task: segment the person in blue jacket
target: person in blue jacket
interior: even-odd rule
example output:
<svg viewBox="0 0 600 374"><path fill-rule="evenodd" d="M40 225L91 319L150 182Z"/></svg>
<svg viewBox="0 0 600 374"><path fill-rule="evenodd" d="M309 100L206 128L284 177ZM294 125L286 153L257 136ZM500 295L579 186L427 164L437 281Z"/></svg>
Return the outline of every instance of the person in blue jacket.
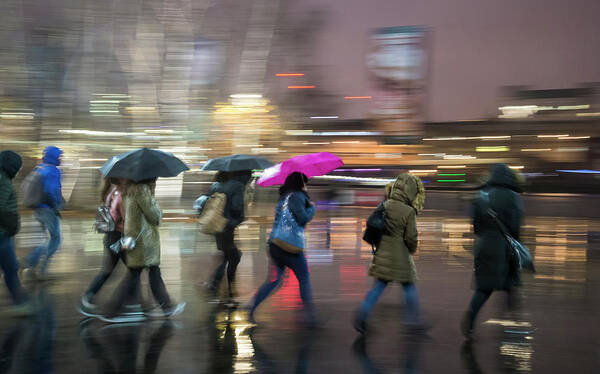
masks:
<svg viewBox="0 0 600 374"><path fill-rule="evenodd" d="M44 256L39 271L36 276L40 279L47 278L49 261L58 249L61 243L60 222L60 212L63 206L62 188L61 183L62 175L59 167L63 151L57 147L53 146L49 146L44 149L42 163L35 168L41 175L41 181L43 188L44 198L41 204L34 210L34 216L40 223L43 229L48 232L49 238L48 242L37 247L22 261L23 268L36 268Z"/></svg>
<svg viewBox="0 0 600 374"><path fill-rule="evenodd" d="M282 248L276 244L277 240L274 236L274 232L282 217L285 203L287 199L289 209L292 213L299 227L304 227L313 219L315 212L315 208L306 191L307 176L301 173L295 172L288 176L284 184L279 191L280 196L276 207L273 228L268 242L270 262L268 275L266 281L258 290L248 308L250 322L254 322L254 314L257 308L275 289L282 282L285 269L290 268L298 279L300 294L306 313L306 320L309 326L316 323L308 265L302 249L293 252Z"/></svg>

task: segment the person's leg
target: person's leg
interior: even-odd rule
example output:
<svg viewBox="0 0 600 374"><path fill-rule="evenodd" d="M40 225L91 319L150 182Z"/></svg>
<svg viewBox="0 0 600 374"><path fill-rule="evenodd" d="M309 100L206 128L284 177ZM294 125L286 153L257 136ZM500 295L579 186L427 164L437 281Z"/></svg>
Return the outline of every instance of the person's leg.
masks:
<svg viewBox="0 0 600 374"><path fill-rule="evenodd" d="M252 303L250 307L250 315L252 319L254 313L256 309L273 291L282 281L285 268L283 264L280 263L277 253L272 249L272 245L270 245L270 256L269 271L267 275L267 278L263 284L256 293L253 299Z"/></svg>
<svg viewBox="0 0 600 374"><path fill-rule="evenodd" d="M358 319L361 321L366 321L370 312L385 289L388 283L388 282L379 279L375 279L373 286L366 296L360 307L358 315Z"/></svg>
<svg viewBox="0 0 600 374"><path fill-rule="evenodd" d="M92 299L101 288L112 273L120 258L120 255L115 253L111 250L108 247L120 238L121 234L112 232L105 234L104 240L104 248L103 265L101 270L93 280L85 293L88 297L88 301L92 302Z"/></svg>
<svg viewBox="0 0 600 374"><path fill-rule="evenodd" d="M300 293L309 321L313 321L315 318L315 314L309 270L304 253L301 253L297 255L289 255L288 257L289 263L287 264L294 273L299 283Z"/></svg>
<svg viewBox="0 0 600 374"><path fill-rule="evenodd" d="M162 309L165 310L171 308L172 304L170 297L167 291L163 280L161 274L159 266L149 266L149 281L152 292L154 297L159 304Z"/></svg>
<svg viewBox="0 0 600 374"><path fill-rule="evenodd" d="M471 323L471 328L480 310L485 303L489 298L492 293L492 290L476 290L471 300L469 308L468 313Z"/></svg>
<svg viewBox="0 0 600 374"><path fill-rule="evenodd" d="M217 233L219 234L215 234L215 239L217 248L221 253L222 257L222 261L220 265L216 268L210 281L208 286L211 291L216 293L216 291L224 275L227 264L227 257L225 254L225 242L224 237L222 233Z"/></svg>
<svg viewBox="0 0 600 374"><path fill-rule="evenodd" d="M419 311L419 299L417 289L414 283L405 283L401 283L404 291L406 303L408 311L407 318L407 322L412 324L416 324L420 322Z"/></svg>
<svg viewBox="0 0 600 374"><path fill-rule="evenodd" d="M229 297L235 297L235 278L237 267L241 259L242 254L235 244L234 237L234 230L231 230L224 233L224 252L227 263L228 294Z"/></svg>
<svg viewBox="0 0 600 374"><path fill-rule="evenodd" d="M41 274L46 274L48 269L49 262L52 257L58 249L61 243L60 222L60 218L56 213L49 209L47 209L45 213L47 215L46 220L47 229L50 237L47 248L45 257L40 270Z"/></svg>
<svg viewBox="0 0 600 374"><path fill-rule="evenodd" d="M109 309L109 314L113 315L117 315L121 311L123 306L128 299L130 295L134 294L138 288L140 283L140 278L143 268L129 268L129 272L120 285L117 290L114 298Z"/></svg>
<svg viewBox="0 0 600 374"><path fill-rule="evenodd" d="M14 245L13 238L0 234L0 266L4 274L4 281L9 291L14 304L20 304L26 301L27 297L21 286L18 276L18 265L14 249Z"/></svg>
<svg viewBox="0 0 600 374"><path fill-rule="evenodd" d="M34 268L37 266L42 255L46 253L49 242L49 238L32 250L24 259L26 267ZM45 209L39 209L34 212L33 216L38 222L44 235L49 235L48 232L47 221L46 216L44 213Z"/></svg>

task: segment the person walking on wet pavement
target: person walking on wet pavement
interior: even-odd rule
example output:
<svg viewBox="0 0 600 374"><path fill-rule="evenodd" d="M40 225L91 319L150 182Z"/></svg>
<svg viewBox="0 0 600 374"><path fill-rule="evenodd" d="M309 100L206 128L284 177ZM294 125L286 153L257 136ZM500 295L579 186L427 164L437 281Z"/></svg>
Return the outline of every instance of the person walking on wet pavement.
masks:
<svg viewBox="0 0 600 374"><path fill-rule="evenodd" d="M125 260L129 273L120 288L116 293L115 298L111 304L108 315L98 317L107 322L126 322L145 318L141 316L120 315L123 306L130 296L135 294L139 286L141 274L144 269L148 269L151 291L161 310L157 311L145 311L145 316L153 318L166 318L179 314L184 310L186 303L173 304L162 279L160 268L160 240L158 227L162 218L162 212L155 198L154 193L156 185L156 178L135 183L131 182L123 192L125 216L123 238L132 238L136 241L132 249L122 248L125 253Z"/></svg>
<svg viewBox="0 0 600 374"><path fill-rule="evenodd" d="M32 307L28 301L28 297L21 286L18 275L18 263L16 258L13 238L18 232L20 228L20 219L17 207L16 193L12 184L12 180L20 170L22 165L22 159L17 153L8 150L0 152L0 266L4 274L4 280L12 299L13 307L7 312L14 315L20 315L24 316L33 313Z"/></svg>
<svg viewBox="0 0 600 374"><path fill-rule="evenodd" d="M101 193L101 202L108 208L114 223L114 230L105 233L103 238L104 252L104 258L102 268L99 274L95 277L86 291L81 297L78 307L79 311L84 315L91 316L97 314L97 308L94 302L94 298L108 279L118 263L119 259L124 259L124 252L115 252L109 247L120 240L123 234L124 228L124 220L123 193L127 186L127 180L114 178L105 178L103 187Z"/></svg>
<svg viewBox="0 0 600 374"><path fill-rule="evenodd" d="M60 220L60 212L63 206L63 202L61 182L62 174L58 167L61 164L62 150L54 146L47 146L44 151L42 161L33 172L39 174L39 178L37 182L41 184L41 196L40 203L34 207L34 216L41 226L43 230L48 232L49 237L48 242L37 247L21 261L23 270L29 268L33 269L37 267L41 259L41 265L35 277L40 280L48 279L48 266L51 258L57 251L61 243Z"/></svg>
<svg viewBox="0 0 600 374"><path fill-rule="evenodd" d="M492 167L491 177L480 192L480 197L473 203L472 220L474 232L477 237L474 253L474 281L475 291L468 309L463 318L461 324L462 333L467 339L471 337L477 315L494 290L502 290L507 292L507 304L510 309L514 304L512 288L519 283L519 271L516 267L512 266L510 261L511 249L494 218L488 213L490 208L496 212L498 218L508 230L510 235L519 240L520 227L522 218L522 207L516 175L506 164L497 164Z"/></svg>
<svg viewBox="0 0 600 374"><path fill-rule="evenodd" d="M218 172L210 190L210 195L217 192L226 194L226 200L224 212L224 216L227 220L225 228L222 232L215 234L216 243L218 250L222 252L222 261L215 271L211 279L207 285L209 295L214 301L217 297L217 293L220 283L226 272L228 284L228 299L227 303L233 306L237 305L236 297L235 280L236 270L242 256L242 252L237 247L234 240L235 230L245 219L244 211L245 205L245 193L246 187L252 176L251 170L242 170L244 171L226 172Z"/></svg>
<svg viewBox="0 0 600 374"><path fill-rule="evenodd" d="M254 314L257 308L274 290L282 282L285 268L290 268L298 279L300 294L306 313L306 320L309 326L316 324L316 320L308 265L303 251L304 243L292 246L287 242L279 238L283 221L296 221L292 224L286 223L285 227L295 231L303 231L305 226L311 221L315 213L315 208L306 191L307 178L303 173L295 172L286 177L285 184L279 189L279 200L276 207L273 228L268 242L270 262L267 279L259 289L248 307L250 322L254 322Z"/></svg>
<svg viewBox="0 0 600 374"><path fill-rule="evenodd" d="M367 319L370 312L390 281L402 283L405 296L407 308L406 324L410 332L418 333L426 331L427 327L420 319L418 293L415 284L417 279L416 268L412 256L417 251L418 235L416 217L423 207L425 198L425 191L422 183L419 178L411 174L404 173L399 175L395 181L387 185L385 192L386 199L384 203L386 229L374 255L369 270L369 275L375 278L374 284L361 305L354 322L354 328L363 335L367 329Z"/></svg>

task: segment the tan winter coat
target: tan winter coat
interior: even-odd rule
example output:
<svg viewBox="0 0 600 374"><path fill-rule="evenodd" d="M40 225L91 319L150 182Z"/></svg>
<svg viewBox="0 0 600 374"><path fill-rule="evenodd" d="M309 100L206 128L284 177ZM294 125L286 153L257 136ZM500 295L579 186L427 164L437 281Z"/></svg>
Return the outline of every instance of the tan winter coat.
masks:
<svg viewBox="0 0 600 374"><path fill-rule="evenodd" d="M162 212L158 204L152 195L149 184L134 184L128 187L126 196L124 200L125 216L124 235L137 238L135 249L126 253L127 267L134 268L152 266L160 265L160 239L158 229L162 216Z"/></svg>
<svg viewBox="0 0 600 374"><path fill-rule="evenodd" d="M399 176L395 181L386 187L386 194L388 198L384 204L386 217L386 227L387 233L383 235L382 239L373 258L369 271L369 275L382 280L400 282L415 282L417 278L416 268L411 255L417 250L418 236L416 218L417 212L423 207L424 199L424 188L418 177L405 173Z"/></svg>

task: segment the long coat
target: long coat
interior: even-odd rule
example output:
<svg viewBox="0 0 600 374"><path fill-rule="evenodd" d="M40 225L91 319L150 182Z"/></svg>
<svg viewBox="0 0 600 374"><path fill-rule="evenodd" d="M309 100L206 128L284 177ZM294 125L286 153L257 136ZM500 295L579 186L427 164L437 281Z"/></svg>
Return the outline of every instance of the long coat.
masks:
<svg viewBox="0 0 600 374"><path fill-rule="evenodd" d="M134 268L152 266L156 266L160 264L160 238L158 229L162 216L162 212L158 204L152 195L149 185L145 184L136 184L129 186L124 200L125 212L124 236L129 236L137 239L135 248L131 251L126 252L127 267Z"/></svg>
<svg viewBox="0 0 600 374"><path fill-rule="evenodd" d="M473 207L472 220L474 231L477 237L474 252L474 288L481 290L501 290L508 289L517 283L519 274L509 268L509 253L510 248L494 220L487 212L490 207L495 210L499 218L515 239L519 239L520 226L522 217L522 206L514 173L505 164L499 164L494 166L491 177L486 186L481 192L481 196L475 201Z"/></svg>
<svg viewBox="0 0 600 374"><path fill-rule="evenodd" d="M421 206L424 199L424 191L418 178L409 174L401 174L392 185L387 199L384 204L386 220L386 230L374 256L369 271L369 275L385 281L408 282L416 282L417 274L412 255L417 250L418 238L416 220L417 210L413 205L418 199Z"/></svg>

